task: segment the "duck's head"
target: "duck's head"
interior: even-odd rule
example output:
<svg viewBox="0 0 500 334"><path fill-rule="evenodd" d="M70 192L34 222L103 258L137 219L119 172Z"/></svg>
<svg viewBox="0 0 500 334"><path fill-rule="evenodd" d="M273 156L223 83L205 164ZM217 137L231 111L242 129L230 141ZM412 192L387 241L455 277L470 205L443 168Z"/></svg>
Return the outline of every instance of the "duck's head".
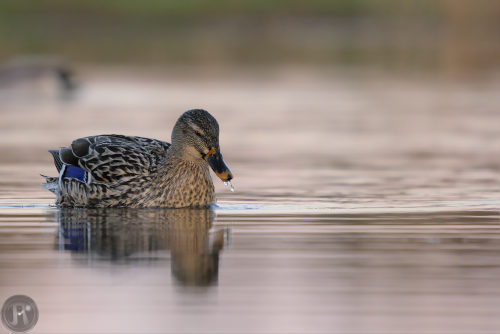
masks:
<svg viewBox="0 0 500 334"><path fill-rule="evenodd" d="M193 109L187 111L179 117L174 127L172 134L172 147L185 159L198 163L206 161L219 178L224 181L229 181L233 178L232 174L223 159L219 145L219 127L215 118L205 110L201 109Z"/></svg>

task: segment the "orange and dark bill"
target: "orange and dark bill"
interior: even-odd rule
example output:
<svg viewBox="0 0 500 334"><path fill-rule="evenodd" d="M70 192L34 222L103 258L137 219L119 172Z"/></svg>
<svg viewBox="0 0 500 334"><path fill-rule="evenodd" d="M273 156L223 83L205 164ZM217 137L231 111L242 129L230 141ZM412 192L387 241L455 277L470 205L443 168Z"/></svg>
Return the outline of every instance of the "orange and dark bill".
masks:
<svg viewBox="0 0 500 334"><path fill-rule="evenodd" d="M205 159L209 164L218 177L223 181L230 181L233 177L231 172L228 167L225 163L223 159L222 155L218 149L211 148L209 152L205 155Z"/></svg>

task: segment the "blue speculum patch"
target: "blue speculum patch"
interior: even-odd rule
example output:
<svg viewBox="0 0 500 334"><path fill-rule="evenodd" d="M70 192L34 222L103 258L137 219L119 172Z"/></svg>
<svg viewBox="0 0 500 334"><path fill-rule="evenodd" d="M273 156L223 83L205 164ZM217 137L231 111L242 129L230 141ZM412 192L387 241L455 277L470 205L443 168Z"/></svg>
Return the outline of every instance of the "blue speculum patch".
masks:
<svg viewBox="0 0 500 334"><path fill-rule="evenodd" d="M82 168L70 165L66 165L65 167L66 167L63 172L63 177L77 179L83 182L85 182L85 172Z"/></svg>

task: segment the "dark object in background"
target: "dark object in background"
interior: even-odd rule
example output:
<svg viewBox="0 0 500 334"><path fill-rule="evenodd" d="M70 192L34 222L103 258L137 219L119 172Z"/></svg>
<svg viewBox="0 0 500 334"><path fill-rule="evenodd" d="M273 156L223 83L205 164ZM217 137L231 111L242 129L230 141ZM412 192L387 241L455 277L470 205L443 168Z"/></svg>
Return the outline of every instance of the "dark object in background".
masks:
<svg viewBox="0 0 500 334"><path fill-rule="evenodd" d="M26 82L38 80L46 76L50 76L54 77L63 93L69 93L75 90L79 86L75 83L74 72L65 60L57 57L41 56L22 56L14 59L0 66L0 88L12 86L21 82Z"/></svg>

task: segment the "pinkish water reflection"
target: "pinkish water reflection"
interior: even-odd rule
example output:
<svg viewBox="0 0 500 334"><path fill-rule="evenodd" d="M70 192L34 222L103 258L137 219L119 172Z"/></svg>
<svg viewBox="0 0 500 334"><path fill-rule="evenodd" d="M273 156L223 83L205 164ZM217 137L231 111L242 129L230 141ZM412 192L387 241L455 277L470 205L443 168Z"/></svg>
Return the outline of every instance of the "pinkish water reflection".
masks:
<svg viewBox="0 0 500 334"><path fill-rule="evenodd" d="M500 163L499 81L492 78L460 83L417 78L412 80L331 72L290 71L261 73L154 73L87 70L81 90L72 99L60 99L59 92L46 81L40 87L0 92L0 300L19 293L30 295L37 303L41 314L33 333L214 333L304 333L457 333L498 332L500 299L500 241L499 215ZM221 147L234 175L235 194L216 181L219 205L213 210L59 210L51 206L53 195L41 189L39 173L54 174L47 148L68 144L75 137L101 133L124 133L169 139L172 123L183 110L202 106L215 114L221 126Z"/></svg>

